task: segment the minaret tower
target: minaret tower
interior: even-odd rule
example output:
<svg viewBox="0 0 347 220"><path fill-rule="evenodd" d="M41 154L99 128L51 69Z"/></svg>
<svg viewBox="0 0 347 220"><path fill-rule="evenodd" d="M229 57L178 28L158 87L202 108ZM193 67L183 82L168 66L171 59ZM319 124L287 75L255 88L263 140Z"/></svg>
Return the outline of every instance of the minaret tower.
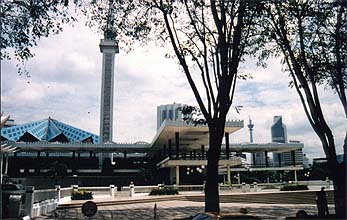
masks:
<svg viewBox="0 0 347 220"><path fill-rule="evenodd" d="M99 46L100 47L100 51L103 55L102 64L102 74L101 97L100 122L100 131L99 142L101 143L112 142L113 124L113 104L114 84L115 54L119 52L118 43L116 40L116 32L114 26L113 4L113 0L109 0L109 8L108 12L107 23L104 32L104 39L101 39Z"/></svg>
<svg viewBox="0 0 347 220"><path fill-rule="evenodd" d="M253 143L253 132L254 124L252 124L252 121L250 117L249 118L249 124L247 125L249 129L250 137L250 143Z"/></svg>

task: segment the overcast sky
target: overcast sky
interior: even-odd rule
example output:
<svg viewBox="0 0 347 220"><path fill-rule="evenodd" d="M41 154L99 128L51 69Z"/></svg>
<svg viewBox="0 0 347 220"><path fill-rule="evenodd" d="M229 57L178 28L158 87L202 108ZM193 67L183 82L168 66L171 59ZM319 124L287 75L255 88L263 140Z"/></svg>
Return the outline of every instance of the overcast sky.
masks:
<svg viewBox="0 0 347 220"><path fill-rule="evenodd" d="M38 47L34 49L35 57L26 63L27 68L31 75L30 79L17 74L15 62L11 61L2 61L1 68L1 110L6 114L10 114L17 124L39 120L50 117L71 125L94 133L99 135L99 122L101 75L101 65L102 57L98 47L101 36L94 31L78 23L74 28L69 26L65 28L63 33L41 40ZM175 102L196 105L196 101L184 75L178 66L175 59L164 58L165 49L153 46L149 47L136 46L133 52L128 54L121 50L116 56L114 107L114 126L113 141L120 142L151 141L156 132L156 106ZM320 157L324 156L320 142L310 126L294 89L288 88L289 75L281 71L282 67L279 60L269 60L267 69L257 68L251 60L242 65L242 70L253 74L254 79L238 82L234 101L234 105L242 105L244 109L238 114L231 109L228 119L235 119L244 120L247 126L249 115L255 124L254 131L254 142L271 142L271 137L270 127L273 122L273 116L282 115L288 131L288 140L297 140L303 142L305 146L304 151L309 158ZM332 91L321 88L320 94L327 120L334 132L338 154L342 152L342 144L347 125L340 102ZM231 135L231 142L249 142L249 136L247 127Z"/></svg>

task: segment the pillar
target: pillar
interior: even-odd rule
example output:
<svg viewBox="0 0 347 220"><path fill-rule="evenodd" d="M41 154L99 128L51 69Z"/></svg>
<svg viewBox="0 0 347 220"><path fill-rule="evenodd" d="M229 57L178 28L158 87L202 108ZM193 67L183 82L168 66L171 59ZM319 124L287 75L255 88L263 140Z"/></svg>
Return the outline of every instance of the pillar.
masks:
<svg viewBox="0 0 347 220"><path fill-rule="evenodd" d="M190 160L193 160L193 153L194 152L190 151Z"/></svg>
<svg viewBox="0 0 347 220"><path fill-rule="evenodd" d="M75 153L76 155L75 151L73 151L72 158L75 159Z"/></svg>
<svg viewBox="0 0 347 220"><path fill-rule="evenodd" d="M163 154L165 158L167 155L166 143L165 145L164 143L163 148Z"/></svg>
<svg viewBox="0 0 347 220"><path fill-rule="evenodd" d="M3 154L0 154L0 162L1 160L0 165L0 169L1 173L0 171L1 176L0 180L0 184L2 184L3 172L3 168L2 170L3 166ZM1 215L0 217L2 217Z"/></svg>
<svg viewBox="0 0 347 220"><path fill-rule="evenodd" d="M7 174L8 172L8 163L9 157L8 159L8 154L5 154L5 165L4 169L5 167L4 174Z"/></svg>
<svg viewBox="0 0 347 220"><path fill-rule="evenodd" d="M48 158L49 157L49 153L47 151L46 153L46 157Z"/></svg>
<svg viewBox="0 0 347 220"><path fill-rule="evenodd" d="M291 151L292 158L293 166L296 166L295 155L295 151Z"/></svg>
<svg viewBox="0 0 347 220"><path fill-rule="evenodd" d="M231 184L231 175L230 170L230 166L228 163L227 168L227 180L228 184Z"/></svg>
<svg viewBox="0 0 347 220"><path fill-rule="evenodd" d="M41 158L40 157L41 152L39 150L37 153L37 158Z"/></svg>
<svg viewBox="0 0 347 220"><path fill-rule="evenodd" d="M253 161L253 166L257 165L256 164L256 153L252 153Z"/></svg>
<svg viewBox="0 0 347 220"><path fill-rule="evenodd" d="M297 172L298 171L294 170L294 181L297 182Z"/></svg>
<svg viewBox="0 0 347 220"><path fill-rule="evenodd" d="M92 158L93 154L93 152L91 150L90 153L89 157Z"/></svg>
<svg viewBox="0 0 347 220"><path fill-rule="evenodd" d="M279 165L280 168L281 166L281 154L279 153L277 154Z"/></svg>
<svg viewBox="0 0 347 220"><path fill-rule="evenodd" d="M229 160L230 153L229 144L229 134L227 131L225 134L225 139L226 153L226 159Z"/></svg>
<svg viewBox="0 0 347 220"><path fill-rule="evenodd" d="M176 153L176 158L178 161L179 157L179 132L175 132L175 139Z"/></svg>
<svg viewBox="0 0 347 220"><path fill-rule="evenodd" d="M57 194L56 197L58 198L56 198L58 202L59 203L61 196L61 186L59 185L55 185L56 190Z"/></svg>
<svg viewBox="0 0 347 220"><path fill-rule="evenodd" d="M238 184L241 184L241 179L240 172L238 172L237 176L238 180Z"/></svg>
<svg viewBox="0 0 347 220"><path fill-rule="evenodd" d="M170 160L172 156L172 141L170 138L168 141L168 152L169 156L168 154Z"/></svg>
<svg viewBox="0 0 347 220"><path fill-rule="evenodd" d="M115 195L115 186L114 185L110 185L110 195L112 199Z"/></svg>
<svg viewBox="0 0 347 220"><path fill-rule="evenodd" d="M78 158L80 158L80 152L78 152Z"/></svg>
<svg viewBox="0 0 347 220"><path fill-rule="evenodd" d="M197 159L196 156L196 150L193 150L193 159L196 160Z"/></svg>
<svg viewBox="0 0 347 220"><path fill-rule="evenodd" d="M25 211L24 215L28 215L30 218L34 217L33 214L33 210L34 194L34 187L32 186L26 186L25 199Z"/></svg>
<svg viewBox="0 0 347 220"><path fill-rule="evenodd" d="M265 166L268 167L269 167L268 160L268 152L267 151L263 152L265 153Z"/></svg>
<svg viewBox="0 0 347 220"><path fill-rule="evenodd" d="M180 184L179 171L179 166L176 166L176 185L179 185Z"/></svg>
<svg viewBox="0 0 347 220"><path fill-rule="evenodd" d="M203 161L205 158L205 146L203 145L201 145L201 155Z"/></svg>
<svg viewBox="0 0 347 220"><path fill-rule="evenodd" d="M124 151L124 159L128 158L127 157L127 153L128 152Z"/></svg>

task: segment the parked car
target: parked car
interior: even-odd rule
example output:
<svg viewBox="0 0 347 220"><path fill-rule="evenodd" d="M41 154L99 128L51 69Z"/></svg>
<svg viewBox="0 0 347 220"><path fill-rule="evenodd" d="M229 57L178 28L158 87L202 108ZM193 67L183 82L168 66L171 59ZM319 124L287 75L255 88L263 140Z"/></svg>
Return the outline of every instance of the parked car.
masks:
<svg viewBox="0 0 347 220"><path fill-rule="evenodd" d="M251 214L233 213L229 212L221 213L212 213L209 212L205 213L200 213L195 216L192 220L236 220L240 219L244 220L249 219L257 219L259 220L260 218Z"/></svg>

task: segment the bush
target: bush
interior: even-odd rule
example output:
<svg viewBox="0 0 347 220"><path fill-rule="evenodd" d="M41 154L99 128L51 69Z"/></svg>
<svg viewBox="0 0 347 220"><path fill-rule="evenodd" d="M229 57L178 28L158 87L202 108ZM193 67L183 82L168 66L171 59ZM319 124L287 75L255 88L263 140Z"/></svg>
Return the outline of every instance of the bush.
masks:
<svg viewBox="0 0 347 220"><path fill-rule="evenodd" d="M74 190L71 195L71 200L84 200L93 199L92 192L90 192L83 190Z"/></svg>
<svg viewBox="0 0 347 220"><path fill-rule="evenodd" d="M262 186L261 190L268 190L273 189L277 189L279 188L273 185L267 185L263 187Z"/></svg>
<svg viewBox="0 0 347 220"><path fill-rule="evenodd" d="M289 191L304 190L308 190L308 189L307 185L297 184L287 184L289 185L285 185L280 188L280 191Z"/></svg>
<svg viewBox="0 0 347 220"><path fill-rule="evenodd" d="M178 194L178 190L174 188L170 187L160 187L162 188L157 188L152 190L149 194L150 195L176 195Z"/></svg>

